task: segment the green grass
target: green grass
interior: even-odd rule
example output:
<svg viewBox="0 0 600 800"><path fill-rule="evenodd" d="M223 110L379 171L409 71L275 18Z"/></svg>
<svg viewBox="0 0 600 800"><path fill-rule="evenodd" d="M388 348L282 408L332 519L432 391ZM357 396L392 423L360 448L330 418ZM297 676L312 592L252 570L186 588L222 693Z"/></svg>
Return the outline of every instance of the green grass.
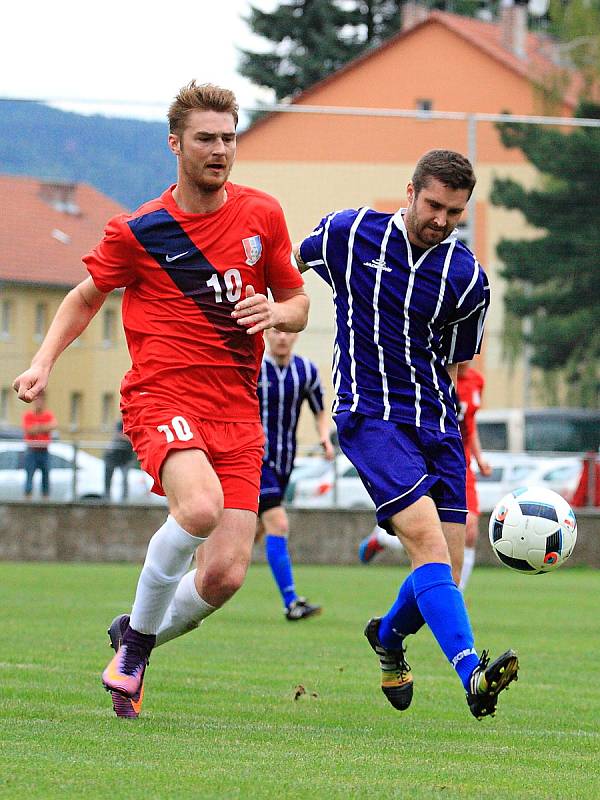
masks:
<svg viewBox="0 0 600 800"><path fill-rule="evenodd" d="M361 633L366 619L388 607L406 570L380 567L297 567L298 588L325 606L323 617L294 624L285 622L267 568L253 565L244 588L227 607L198 630L155 651L148 674L144 712L138 721L117 720L100 682L99 674L110 656L105 629L115 614L128 609L139 569L124 565L1 564L0 568L3 619L0 631L0 797L5 798L287 798L467 798L598 799L600 795L600 700L598 681L600 571L570 568L549 576L525 577L500 568L475 570L467 597L479 648L490 647L493 656L511 645L521 656L521 680L500 697L498 717L477 722L469 713L459 681L426 630L410 641L409 658L415 678L415 696L409 712L395 713L379 689L377 661ZM295 702L294 689L301 683L308 693Z"/></svg>

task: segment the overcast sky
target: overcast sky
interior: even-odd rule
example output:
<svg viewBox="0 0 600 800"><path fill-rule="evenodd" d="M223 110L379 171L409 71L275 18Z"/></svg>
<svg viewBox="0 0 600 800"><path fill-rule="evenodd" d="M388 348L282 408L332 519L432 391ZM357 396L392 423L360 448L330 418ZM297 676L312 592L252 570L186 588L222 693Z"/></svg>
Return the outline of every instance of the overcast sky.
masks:
<svg viewBox="0 0 600 800"><path fill-rule="evenodd" d="M247 15L250 3L246 0L142 0L32 0L28 1L2 3L0 39L0 97L84 102L59 103L61 107L86 113L95 112L148 119L164 119L167 106L180 86L195 78L200 82L213 82L235 90L241 107L272 99L237 74L238 56L236 46L260 50L260 40L251 34L241 17ZM277 6L276 0L254 0L253 4L268 11ZM89 100L114 101L91 104Z"/></svg>

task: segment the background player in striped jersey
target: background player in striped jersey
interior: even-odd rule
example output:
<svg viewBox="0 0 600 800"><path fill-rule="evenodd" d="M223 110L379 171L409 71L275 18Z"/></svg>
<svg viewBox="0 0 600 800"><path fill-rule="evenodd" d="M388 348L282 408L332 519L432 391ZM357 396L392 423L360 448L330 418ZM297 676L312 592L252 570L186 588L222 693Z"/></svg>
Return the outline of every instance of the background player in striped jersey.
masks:
<svg viewBox="0 0 600 800"><path fill-rule="evenodd" d="M65 297L30 368L15 379L14 387L20 399L30 402L45 388L52 368L60 353L87 327L111 290L124 286L122 317L132 364L120 387L124 428L144 469L154 478L154 491L167 496L170 515L150 540L131 612L115 618L109 632L116 653L101 677L118 716L138 716L145 672L152 647L195 627L230 598L244 581L254 541L264 437L259 415L256 384L264 347L262 331L272 326L298 332L306 325L308 305L301 276L290 264L291 244L280 204L264 193L228 181L236 150L237 103L231 91L210 85L199 86L193 81L179 92L169 110L169 147L177 159L177 183L132 214L117 216L108 223L102 242L83 259L91 275ZM203 541L202 564L188 573L194 552Z"/></svg>
<svg viewBox="0 0 600 800"><path fill-rule="evenodd" d="M488 477L491 473L491 467L483 457L477 429L476 413L480 406L484 383L484 379L481 373L470 366L470 362L463 362L458 366L457 381L457 393L460 407L459 420L466 462L466 497L468 513L466 522L464 558L459 585L459 589L464 592L475 562L475 551L479 530L479 518L480 514L475 475L471 466L471 456L475 459L481 474ZM387 548L394 550L404 550L397 536L390 534L377 524L371 533L359 545L359 558L364 563L368 563L380 552Z"/></svg>
<svg viewBox="0 0 600 800"><path fill-rule="evenodd" d="M266 332L267 350L263 358L258 383L258 393L262 422L266 439L262 468L259 507L259 535L265 534L265 554L283 601L286 617L290 621L296 621L320 612L322 607L310 603L306 598L299 597L296 591L287 541L289 526L287 514L283 506L283 500L293 466L296 452L296 432L302 403L306 400L315 418L317 431L326 459L333 460L334 452L330 437L328 416L323 407L323 395L319 373L316 365L307 359L292 353L298 334L271 329Z"/></svg>
<svg viewBox="0 0 600 800"><path fill-rule="evenodd" d="M466 513L465 484L466 465L457 416L455 386L458 362L470 360L480 349L490 292L485 274L473 254L453 234L477 181L467 158L449 150L433 150L420 158L407 189L408 207L390 215L367 208L331 213L294 251L301 270L312 267L332 288L336 318L336 338L333 357L334 385L338 393L333 408L341 447L355 466L376 507L377 521L400 537L413 566L387 614L370 620L364 633L380 660L383 692L394 707L404 711L412 701L413 678L405 657L405 638L427 624L463 684L470 711L477 719L495 712L498 695L517 675L518 658L510 649L490 664L485 650L479 658L465 604L457 585L462 567Z"/></svg>

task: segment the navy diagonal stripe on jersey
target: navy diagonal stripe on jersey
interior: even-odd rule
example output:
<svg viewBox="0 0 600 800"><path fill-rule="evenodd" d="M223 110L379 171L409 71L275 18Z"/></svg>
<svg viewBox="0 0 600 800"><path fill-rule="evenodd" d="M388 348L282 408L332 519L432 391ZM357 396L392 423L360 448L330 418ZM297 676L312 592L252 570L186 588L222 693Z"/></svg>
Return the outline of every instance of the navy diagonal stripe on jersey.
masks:
<svg viewBox="0 0 600 800"><path fill-rule="evenodd" d="M208 283L209 279L216 274L222 279L221 273L214 267L192 241L177 221L164 209L159 209L132 220L128 224L134 236L146 251L168 275L184 296L190 298L199 308L227 347L232 358L239 363L247 363L253 347L251 337L231 318L231 311L235 303L227 300L223 291L221 302L217 302L215 291ZM167 257L179 256L171 261L167 261Z"/></svg>

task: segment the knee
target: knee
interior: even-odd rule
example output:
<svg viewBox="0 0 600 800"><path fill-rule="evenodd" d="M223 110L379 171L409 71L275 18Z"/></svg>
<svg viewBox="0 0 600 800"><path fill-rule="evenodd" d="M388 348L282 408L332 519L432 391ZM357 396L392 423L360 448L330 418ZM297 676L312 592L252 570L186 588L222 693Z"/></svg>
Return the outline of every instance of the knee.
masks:
<svg viewBox="0 0 600 800"><path fill-rule="evenodd" d="M171 506L170 511L180 525L191 535L201 537L207 537L218 524L223 513L223 503L222 498L217 498L192 496Z"/></svg>
<svg viewBox="0 0 600 800"><path fill-rule="evenodd" d="M245 578L249 562L239 561L235 563L226 564L207 564L202 582L203 584L203 597L212 599L208 601L213 605L220 606L232 597L241 587Z"/></svg>

